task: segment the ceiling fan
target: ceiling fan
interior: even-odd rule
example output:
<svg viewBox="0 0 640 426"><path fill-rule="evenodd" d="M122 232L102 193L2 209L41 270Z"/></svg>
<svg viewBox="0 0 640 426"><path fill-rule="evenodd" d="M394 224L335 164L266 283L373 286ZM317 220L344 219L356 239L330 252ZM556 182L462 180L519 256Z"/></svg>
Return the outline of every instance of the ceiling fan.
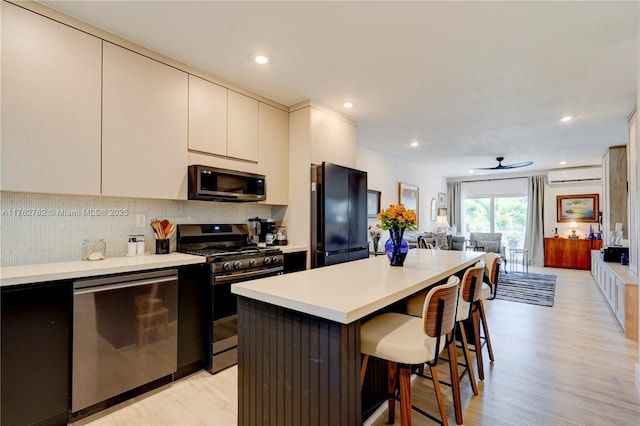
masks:
<svg viewBox="0 0 640 426"><path fill-rule="evenodd" d="M519 168L528 166L533 164L533 161L529 161L508 165L503 165L502 162L504 159L504 157L496 157L497 162L498 160L498 165L494 167L482 168L476 168L476 170L502 170Z"/></svg>

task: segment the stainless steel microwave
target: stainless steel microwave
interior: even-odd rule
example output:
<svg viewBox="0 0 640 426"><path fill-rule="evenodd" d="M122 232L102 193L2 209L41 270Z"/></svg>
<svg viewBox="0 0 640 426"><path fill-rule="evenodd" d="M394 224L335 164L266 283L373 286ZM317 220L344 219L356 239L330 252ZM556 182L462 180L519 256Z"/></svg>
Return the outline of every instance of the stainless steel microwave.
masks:
<svg viewBox="0 0 640 426"><path fill-rule="evenodd" d="M228 202L253 202L266 200L266 181L265 176L256 174L223 169L200 165L190 165L188 169L188 199L195 200L225 201Z"/></svg>

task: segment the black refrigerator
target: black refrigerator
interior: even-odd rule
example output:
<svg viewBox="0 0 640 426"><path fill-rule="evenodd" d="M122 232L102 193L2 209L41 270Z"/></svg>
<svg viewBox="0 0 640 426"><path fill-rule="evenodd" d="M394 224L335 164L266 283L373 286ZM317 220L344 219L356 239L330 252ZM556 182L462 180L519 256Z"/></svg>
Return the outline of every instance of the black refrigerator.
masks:
<svg viewBox="0 0 640 426"><path fill-rule="evenodd" d="M313 165L311 173L311 264L313 268L341 263L368 257L367 215L367 172L324 162L320 165Z"/></svg>

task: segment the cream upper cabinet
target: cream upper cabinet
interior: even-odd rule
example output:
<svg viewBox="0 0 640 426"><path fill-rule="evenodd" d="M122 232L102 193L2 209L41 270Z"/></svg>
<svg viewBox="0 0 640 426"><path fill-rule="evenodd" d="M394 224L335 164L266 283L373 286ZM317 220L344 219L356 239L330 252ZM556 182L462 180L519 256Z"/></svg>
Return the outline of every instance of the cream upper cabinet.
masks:
<svg viewBox="0 0 640 426"><path fill-rule="evenodd" d="M259 102L259 156L258 167L259 173L266 175L267 200L263 203L275 205L288 205L289 179L289 114L286 112L261 102Z"/></svg>
<svg viewBox="0 0 640 426"><path fill-rule="evenodd" d="M227 155L227 88L218 85L189 74L189 141L188 145L190 150L225 156Z"/></svg>
<svg viewBox="0 0 640 426"><path fill-rule="evenodd" d="M184 72L104 41L103 60L103 141L102 152L103 194L108 195L168 199L186 199L188 108L188 75Z"/></svg>
<svg viewBox="0 0 640 426"><path fill-rule="evenodd" d="M1 174L2 190L15 191L96 195L100 193L101 40L3 1L1 5L1 40L2 62L1 66L2 84Z"/></svg>
<svg viewBox="0 0 640 426"><path fill-rule="evenodd" d="M228 93L228 116L227 139L227 156L230 157L258 162L258 101L242 94L229 90Z"/></svg>
<svg viewBox="0 0 640 426"><path fill-rule="evenodd" d="M311 108L311 162L314 164L320 164L324 161L329 162L347 167L355 167L356 161L356 125L349 120L335 114L331 114L319 108Z"/></svg>

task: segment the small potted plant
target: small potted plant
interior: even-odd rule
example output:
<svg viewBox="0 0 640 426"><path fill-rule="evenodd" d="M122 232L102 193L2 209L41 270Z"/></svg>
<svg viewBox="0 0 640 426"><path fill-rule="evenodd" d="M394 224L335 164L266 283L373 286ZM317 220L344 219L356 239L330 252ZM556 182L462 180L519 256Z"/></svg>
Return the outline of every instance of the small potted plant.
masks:
<svg viewBox="0 0 640 426"><path fill-rule="evenodd" d="M369 236L371 237L373 244L373 250L375 256L376 254L377 257L379 242L381 237L382 229L379 223L374 226L369 226Z"/></svg>

